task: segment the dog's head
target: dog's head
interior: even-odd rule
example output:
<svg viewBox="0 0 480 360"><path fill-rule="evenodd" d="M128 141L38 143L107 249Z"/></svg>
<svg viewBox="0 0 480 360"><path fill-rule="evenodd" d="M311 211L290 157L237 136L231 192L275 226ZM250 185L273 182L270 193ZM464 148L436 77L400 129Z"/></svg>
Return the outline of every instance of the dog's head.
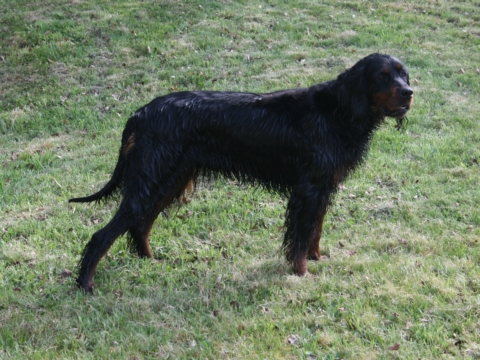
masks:
<svg viewBox="0 0 480 360"><path fill-rule="evenodd" d="M384 116L392 117L398 119L403 119L409 110L413 99L413 91L410 86L408 72L402 63L397 59L388 55L378 54L373 54L364 58L358 62L350 69L338 77L342 84L343 93L341 97L349 97L351 102L350 105L354 113L359 115L366 114L369 110Z"/></svg>

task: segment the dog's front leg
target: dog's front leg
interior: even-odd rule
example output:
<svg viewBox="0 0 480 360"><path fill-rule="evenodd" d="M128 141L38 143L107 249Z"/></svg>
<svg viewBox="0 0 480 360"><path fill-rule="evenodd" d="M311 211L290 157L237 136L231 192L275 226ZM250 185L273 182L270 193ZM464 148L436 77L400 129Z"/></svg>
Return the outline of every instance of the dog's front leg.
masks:
<svg viewBox="0 0 480 360"><path fill-rule="evenodd" d="M292 193L288 204L285 225L285 234L283 246L287 260L293 264L294 272L301 276L306 274L307 270L307 256L317 260L320 258L319 243L324 215L325 215L330 195L333 191L326 186L315 184L309 181L305 181L295 187Z"/></svg>
<svg viewBox="0 0 480 360"><path fill-rule="evenodd" d="M314 229L311 236L309 241L308 256L308 260L320 260L321 257L320 252L320 241L322 233L324 217L326 213L326 206L320 213L318 218L317 225Z"/></svg>

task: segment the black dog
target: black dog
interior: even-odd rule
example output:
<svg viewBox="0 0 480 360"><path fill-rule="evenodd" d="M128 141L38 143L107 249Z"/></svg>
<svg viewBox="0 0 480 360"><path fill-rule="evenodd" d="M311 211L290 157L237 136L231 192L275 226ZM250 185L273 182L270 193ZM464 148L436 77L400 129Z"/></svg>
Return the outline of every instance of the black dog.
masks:
<svg viewBox="0 0 480 360"><path fill-rule="evenodd" d="M92 290L92 280L97 264L117 238L128 231L131 247L141 256L152 257L148 237L153 223L161 211L182 195L184 190L199 176L216 173L248 183L254 183L289 196L283 245L287 260L292 263L295 273L302 275L307 272L307 258L318 260L320 256L319 242L324 218L329 202L341 181L360 164L366 153L374 130L382 124L385 116L403 120L411 105L413 92L409 85L408 73L400 61L387 55L373 54L361 60L334 80L310 87L264 94L200 91L175 93L157 98L137 111L128 121L123 133L118 162L110 181L96 194L82 198L71 199L70 202L89 202L108 197L121 188L122 199L118 211L110 222L95 234L85 248L79 265L78 286L88 292Z"/></svg>

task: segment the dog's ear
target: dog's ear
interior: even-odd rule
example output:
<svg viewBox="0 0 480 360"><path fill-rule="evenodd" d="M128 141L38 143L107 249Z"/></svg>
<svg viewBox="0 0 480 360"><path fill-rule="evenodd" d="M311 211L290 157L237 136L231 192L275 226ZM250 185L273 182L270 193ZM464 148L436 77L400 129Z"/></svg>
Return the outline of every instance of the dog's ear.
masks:
<svg viewBox="0 0 480 360"><path fill-rule="evenodd" d="M343 109L348 109L353 119L365 116L369 109L369 104L367 82L367 71L365 65L361 62L359 62L350 69L341 74L337 79L339 83L339 100L342 105Z"/></svg>

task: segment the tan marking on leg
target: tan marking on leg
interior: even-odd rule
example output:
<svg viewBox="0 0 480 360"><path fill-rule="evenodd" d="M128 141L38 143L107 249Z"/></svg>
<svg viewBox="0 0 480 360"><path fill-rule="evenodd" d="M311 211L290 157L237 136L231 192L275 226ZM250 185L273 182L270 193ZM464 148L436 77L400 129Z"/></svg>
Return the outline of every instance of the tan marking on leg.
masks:
<svg viewBox="0 0 480 360"><path fill-rule="evenodd" d="M135 133L132 133L129 137L127 141L124 145L122 149L122 154L126 154L132 150L134 148L135 144Z"/></svg>

